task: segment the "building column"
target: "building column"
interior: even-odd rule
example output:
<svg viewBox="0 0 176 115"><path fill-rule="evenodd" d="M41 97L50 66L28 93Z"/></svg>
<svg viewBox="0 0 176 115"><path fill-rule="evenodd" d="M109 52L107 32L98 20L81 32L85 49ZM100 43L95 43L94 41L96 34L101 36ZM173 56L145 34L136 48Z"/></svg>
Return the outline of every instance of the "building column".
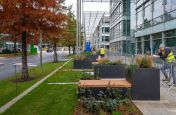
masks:
<svg viewBox="0 0 176 115"><path fill-rule="evenodd" d="M121 56L123 53L123 41L120 41L121 46L120 44L121 48Z"/></svg>
<svg viewBox="0 0 176 115"><path fill-rule="evenodd" d="M138 41L136 37L135 40L135 54L138 54Z"/></svg>
<svg viewBox="0 0 176 115"><path fill-rule="evenodd" d="M165 42L165 34L166 33L162 32L162 43L166 45Z"/></svg>
<svg viewBox="0 0 176 115"><path fill-rule="evenodd" d="M144 37L142 37L141 40L141 45L142 51L142 55L144 55L144 43L145 45L144 41Z"/></svg>
<svg viewBox="0 0 176 115"><path fill-rule="evenodd" d="M154 36L150 35L150 45L151 55L153 55L153 37Z"/></svg>

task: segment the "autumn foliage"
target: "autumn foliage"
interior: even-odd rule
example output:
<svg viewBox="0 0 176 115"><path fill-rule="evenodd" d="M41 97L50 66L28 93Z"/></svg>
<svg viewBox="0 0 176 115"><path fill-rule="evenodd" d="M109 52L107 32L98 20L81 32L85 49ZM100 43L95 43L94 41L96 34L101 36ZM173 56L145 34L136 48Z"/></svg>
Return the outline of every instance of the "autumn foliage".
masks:
<svg viewBox="0 0 176 115"><path fill-rule="evenodd" d="M48 35L53 36L55 36L64 28L66 16L62 13L63 8L62 4L63 0L0 0L0 33L13 35L13 36L17 35L21 37L22 49L22 77L26 79L29 78L27 62L27 50L26 46L27 41L31 41L29 40L31 39L35 40L41 31L43 34L47 33L51 33Z"/></svg>

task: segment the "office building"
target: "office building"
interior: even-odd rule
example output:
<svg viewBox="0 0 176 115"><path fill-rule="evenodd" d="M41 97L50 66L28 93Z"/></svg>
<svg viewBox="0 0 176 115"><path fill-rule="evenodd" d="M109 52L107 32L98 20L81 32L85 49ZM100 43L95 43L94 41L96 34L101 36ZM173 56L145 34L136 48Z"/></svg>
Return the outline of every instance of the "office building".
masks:
<svg viewBox="0 0 176 115"><path fill-rule="evenodd" d="M100 20L100 21L95 30L93 34L93 37L94 47L97 51L98 50L102 47L107 48L105 49L109 49L109 40L110 36L109 29L110 22L109 20L109 16L103 16Z"/></svg>

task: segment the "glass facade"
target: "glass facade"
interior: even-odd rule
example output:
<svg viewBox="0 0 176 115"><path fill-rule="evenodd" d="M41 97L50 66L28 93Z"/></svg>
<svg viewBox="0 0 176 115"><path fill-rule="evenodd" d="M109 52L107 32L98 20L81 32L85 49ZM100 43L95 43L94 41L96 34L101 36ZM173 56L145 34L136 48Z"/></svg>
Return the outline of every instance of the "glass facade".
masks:
<svg viewBox="0 0 176 115"><path fill-rule="evenodd" d="M165 33L166 43L167 47L171 47L176 46L176 30L169 30L171 31L166 31Z"/></svg>
<svg viewBox="0 0 176 115"><path fill-rule="evenodd" d="M141 6L138 10L137 8L137 14L136 12L137 18L137 30L141 30L142 29L143 17L143 11Z"/></svg>
<svg viewBox="0 0 176 115"><path fill-rule="evenodd" d="M154 0L153 2L150 0L137 0L136 3L136 21L136 29L137 31L153 26L176 18L176 0Z"/></svg>
<svg viewBox="0 0 176 115"><path fill-rule="evenodd" d="M144 9L144 28L147 28L151 26L152 15L151 8L151 2L149 1L143 5L145 6Z"/></svg>
<svg viewBox="0 0 176 115"><path fill-rule="evenodd" d="M135 49L134 42L129 41L132 40L134 40L134 34L136 26L136 19L135 4L135 0L111 0L110 9L110 20L111 18L110 25L110 44L112 44L111 46L116 48L111 48L122 53L126 53L126 52L130 53L131 52L131 48L132 46L134 50ZM141 17L141 25L143 20ZM134 43L133 44L133 45L130 44Z"/></svg>
<svg viewBox="0 0 176 115"><path fill-rule="evenodd" d="M176 28L174 28L174 22L176 19L176 0L136 0L135 5L136 3L136 10L135 8L136 14L136 32L137 38L136 36L137 41L136 46L137 44L137 53L145 53L149 51L151 51L155 54L156 54L160 44L163 42L167 47L171 47L176 48ZM156 32L156 31L151 29L161 27L161 30L159 29L161 31L157 31L159 33L153 33ZM143 42L144 46L142 48L142 38L144 38L144 40ZM151 46L150 42L151 44L152 42L152 49L150 48ZM152 27L153 25L153 28L149 28ZM165 23L168 22L170 23ZM172 24L173 21L173 26ZM170 27L170 31L169 29Z"/></svg>

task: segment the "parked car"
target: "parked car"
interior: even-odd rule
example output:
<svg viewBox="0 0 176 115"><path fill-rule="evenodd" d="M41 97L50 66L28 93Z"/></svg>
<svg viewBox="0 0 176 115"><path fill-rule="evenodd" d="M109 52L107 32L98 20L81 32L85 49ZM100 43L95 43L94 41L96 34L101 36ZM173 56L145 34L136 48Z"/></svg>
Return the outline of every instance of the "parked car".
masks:
<svg viewBox="0 0 176 115"><path fill-rule="evenodd" d="M49 48L45 51L48 52L53 52L53 48Z"/></svg>
<svg viewBox="0 0 176 115"><path fill-rule="evenodd" d="M2 52L2 54L8 54L12 53L12 51L8 49L3 49Z"/></svg>

